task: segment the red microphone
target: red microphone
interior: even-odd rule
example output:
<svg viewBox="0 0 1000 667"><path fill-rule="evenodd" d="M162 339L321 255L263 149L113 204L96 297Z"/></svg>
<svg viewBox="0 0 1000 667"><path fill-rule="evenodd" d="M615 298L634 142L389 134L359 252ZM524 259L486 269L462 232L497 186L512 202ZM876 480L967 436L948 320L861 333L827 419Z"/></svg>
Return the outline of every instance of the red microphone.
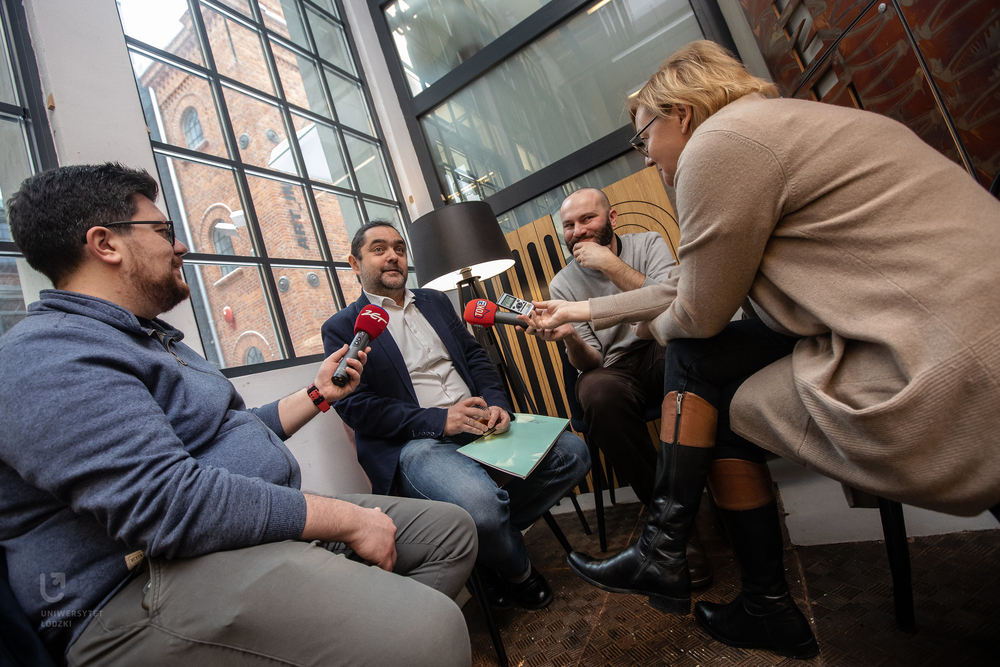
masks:
<svg viewBox="0 0 1000 667"><path fill-rule="evenodd" d="M363 350L370 341L378 337L387 327L389 320L389 314L381 307L369 304L360 311L355 324L355 336L351 342L347 353L341 361L331 380L334 384L342 387L348 383L347 363L348 359L358 359L359 351Z"/></svg>
<svg viewBox="0 0 1000 667"><path fill-rule="evenodd" d="M464 318L467 323L491 328L495 323L526 327L524 322L518 319L517 314L500 311L497 304L486 299L476 299L468 302L464 312Z"/></svg>

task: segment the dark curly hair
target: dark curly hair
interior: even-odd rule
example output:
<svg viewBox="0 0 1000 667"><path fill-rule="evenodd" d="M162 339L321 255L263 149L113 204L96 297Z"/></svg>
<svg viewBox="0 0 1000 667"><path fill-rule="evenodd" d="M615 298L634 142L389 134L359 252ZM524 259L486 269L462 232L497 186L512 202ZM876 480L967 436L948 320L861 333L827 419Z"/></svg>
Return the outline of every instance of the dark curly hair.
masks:
<svg viewBox="0 0 1000 667"><path fill-rule="evenodd" d="M115 221L128 220L135 214L136 208L133 195L142 195L154 202L158 196L158 183L147 171L109 162L101 165L74 165L48 170L26 179L8 202L8 221L13 239L31 266L45 275L58 287L77 269L83 258L83 239L90 228ZM122 235L130 233L131 227L120 227Z"/></svg>

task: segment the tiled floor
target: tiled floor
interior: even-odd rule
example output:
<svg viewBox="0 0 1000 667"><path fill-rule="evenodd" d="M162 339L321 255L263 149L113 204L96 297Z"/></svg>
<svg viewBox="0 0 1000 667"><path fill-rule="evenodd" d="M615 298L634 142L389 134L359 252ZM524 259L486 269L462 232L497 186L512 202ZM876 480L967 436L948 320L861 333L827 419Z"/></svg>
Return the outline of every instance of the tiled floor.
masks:
<svg viewBox="0 0 1000 667"><path fill-rule="evenodd" d="M550 531L540 522L525 535L533 562L548 577L557 597L548 609L536 612L517 610L497 616L511 665L533 666L672 665L692 667L714 665L856 665L868 667L902 665L906 667L1000 665L1000 530L994 529L909 539L918 632L906 634L896 629L889 572L883 543L872 541L794 547L786 542L785 565L794 596L812 623L820 645L820 656L808 661L788 660L767 652L733 649L709 638L691 616L669 616L652 609L644 597L609 594L584 584L567 569L563 552ZM704 507L698 521L707 552L717 572L714 585L694 597L722 602L736 596L739 570L709 511ZM642 505L620 504L608 510L609 552L616 552L629 544L641 528ZM463 607L472 635L474 665L496 665L496 655L475 601ZM575 548L597 555L597 535L586 536L573 514L560 514L557 519ZM587 512L589 522L595 524L594 511Z"/></svg>

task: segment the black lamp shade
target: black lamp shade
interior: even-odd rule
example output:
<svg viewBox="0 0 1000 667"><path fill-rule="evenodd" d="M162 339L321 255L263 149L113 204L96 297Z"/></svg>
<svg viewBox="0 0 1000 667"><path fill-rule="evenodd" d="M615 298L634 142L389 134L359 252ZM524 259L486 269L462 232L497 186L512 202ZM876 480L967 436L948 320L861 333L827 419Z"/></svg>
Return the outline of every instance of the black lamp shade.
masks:
<svg viewBox="0 0 1000 667"><path fill-rule="evenodd" d="M479 201L451 204L435 210L417 219L408 229L418 281L422 287L444 291L455 288L465 270L482 280L492 277L509 269L516 262L489 204Z"/></svg>

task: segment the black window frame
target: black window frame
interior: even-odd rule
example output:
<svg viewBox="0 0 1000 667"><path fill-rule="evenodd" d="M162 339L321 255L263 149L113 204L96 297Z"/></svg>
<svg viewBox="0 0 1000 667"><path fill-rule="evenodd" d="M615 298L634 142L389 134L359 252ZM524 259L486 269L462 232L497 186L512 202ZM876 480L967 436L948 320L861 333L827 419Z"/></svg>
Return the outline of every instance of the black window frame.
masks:
<svg viewBox="0 0 1000 667"><path fill-rule="evenodd" d="M21 120L26 123L33 173L56 167L58 162L46 112L38 70L28 28L27 18L21 0L2 0L0 7L1 17L9 42L11 63L15 81L14 86L21 102L20 106L0 102L0 115ZM14 241L0 241L0 256L24 257ZM7 198L14 193L6 193Z"/></svg>
<svg viewBox="0 0 1000 667"><path fill-rule="evenodd" d="M247 230L257 254L253 256L190 252L184 258L192 263L230 265L235 262L252 266L260 272L264 297L271 316L282 359L249 366L245 365L221 368L222 374L231 378L319 361L325 358L323 354L297 356L282 306L273 270L277 265L321 269L328 276L337 310L347 306L338 271L351 271L350 264L333 258L321 221L315 190L350 197L356 201L358 214L362 224L370 220L365 201L397 208L405 235L411 220L408 212L353 34L346 20L342 0L334 0L338 16L310 0L298 0L307 41L315 48L311 50L272 30L267 26L257 0L247 0L251 11L249 16L219 0L187 0L195 34L205 61L203 65L191 62L123 33L129 54L137 53L204 78L210 89L229 157L218 157L150 137L150 144L158 163L164 159L177 158L232 170L247 222ZM285 132L297 175L266 167L244 164L226 104L224 89L252 96L278 108L286 129L293 127L293 115L332 129L342 135L343 156L353 187L345 188L309 178L301 146L296 131ZM250 193L248 175L294 184L302 190L322 259L317 260L269 257ZM261 48L273 89L271 93L259 90L219 72L209 43L201 5L257 32L261 37ZM327 117L289 102L285 97L271 42L314 61L320 69L319 85L334 117ZM362 192L346 142L347 136L375 142L383 157L387 178L396 200ZM321 68L325 68L358 84L372 122L373 134L368 134L338 121L332 91ZM343 29L356 73L348 71L321 56L305 8ZM161 167L160 179L166 180Z"/></svg>
<svg viewBox="0 0 1000 667"><path fill-rule="evenodd" d="M425 183L435 207L439 208L447 204L449 191L439 179L430 144L420 122L421 117L438 107L451 96L576 14L595 4L596 0L552 0L499 37L418 94L413 95L408 84L383 12L394 0L367 0L374 25ZM498 216L539 196L632 150L627 141L634 135L634 128L626 125L587 145L484 199ZM715 41L737 55L738 50L716 0L688 0L705 37Z"/></svg>

